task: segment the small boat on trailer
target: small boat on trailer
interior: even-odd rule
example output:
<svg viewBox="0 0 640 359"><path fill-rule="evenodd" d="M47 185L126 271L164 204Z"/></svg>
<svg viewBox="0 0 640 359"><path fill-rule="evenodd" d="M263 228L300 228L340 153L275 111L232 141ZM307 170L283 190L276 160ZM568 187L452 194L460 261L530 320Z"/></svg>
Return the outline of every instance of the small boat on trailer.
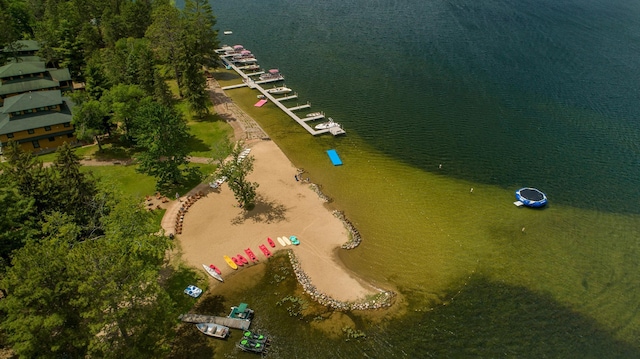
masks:
<svg viewBox="0 0 640 359"><path fill-rule="evenodd" d="M214 278L222 282L224 282L224 281L220 274L213 268L204 264L202 264L202 265L206 272Z"/></svg>
<svg viewBox="0 0 640 359"><path fill-rule="evenodd" d="M213 323L199 323L195 325L199 331L208 336L222 339L226 339L229 335L230 331L228 327L220 325Z"/></svg>

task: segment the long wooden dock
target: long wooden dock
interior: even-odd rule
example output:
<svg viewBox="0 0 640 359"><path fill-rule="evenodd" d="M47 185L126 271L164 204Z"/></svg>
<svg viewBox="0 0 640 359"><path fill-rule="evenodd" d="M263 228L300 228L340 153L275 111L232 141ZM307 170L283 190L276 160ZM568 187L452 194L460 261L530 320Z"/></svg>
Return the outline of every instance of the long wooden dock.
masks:
<svg viewBox="0 0 640 359"><path fill-rule="evenodd" d="M248 319L242 319L223 317L214 316L197 314L183 314L178 317L184 322L193 323L213 323L229 327L235 329L248 330L252 321Z"/></svg>
<svg viewBox="0 0 640 359"><path fill-rule="evenodd" d="M242 77L244 83L222 87L223 90L227 90L237 88L248 86L250 88L257 89L266 98L272 102L307 131L314 136L326 133L330 133L335 136L341 135L347 133L340 127L334 127L327 129L317 130L308 125L305 121L312 121L308 118L301 118L294 113L293 111L312 107L309 103L302 105L288 108L280 102L290 99L286 97L278 99L264 89L260 84L277 81L283 81L283 77L275 79L263 80L255 80L250 77L256 73L247 74L232 62L227 59L230 55L220 55L221 60L226 67L232 69ZM217 49L216 52L221 54L225 52L225 49ZM317 117L316 120L323 117Z"/></svg>

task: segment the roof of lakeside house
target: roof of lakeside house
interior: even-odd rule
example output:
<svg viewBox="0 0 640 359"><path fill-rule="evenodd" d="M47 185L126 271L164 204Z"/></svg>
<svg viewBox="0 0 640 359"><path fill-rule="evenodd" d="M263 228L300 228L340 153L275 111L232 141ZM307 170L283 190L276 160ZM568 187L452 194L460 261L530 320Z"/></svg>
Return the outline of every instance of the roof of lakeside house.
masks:
<svg viewBox="0 0 640 359"><path fill-rule="evenodd" d="M34 40L18 40L13 43L17 45L18 45L14 50L21 52L36 51L40 49L40 46L38 42ZM11 51L12 49L8 46L2 49L3 52L7 52Z"/></svg>
<svg viewBox="0 0 640 359"><path fill-rule="evenodd" d="M39 91L27 93L9 97L5 99L4 106L0 108L0 113L5 113L5 114L50 106L60 105L64 103L60 90L52 90L48 91Z"/></svg>
<svg viewBox="0 0 640 359"><path fill-rule="evenodd" d="M0 78L5 78L37 73L41 73L46 71L45 64L44 62L19 62L17 63L9 63L3 66L0 66Z"/></svg>
<svg viewBox="0 0 640 359"><path fill-rule="evenodd" d="M31 91L39 91L37 90L59 87L60 84L59 81L35 77L37 78L23 79L20 81L12 81L8 83L0 84L0 95L6 95L10 94L23 93Z"/></svg>

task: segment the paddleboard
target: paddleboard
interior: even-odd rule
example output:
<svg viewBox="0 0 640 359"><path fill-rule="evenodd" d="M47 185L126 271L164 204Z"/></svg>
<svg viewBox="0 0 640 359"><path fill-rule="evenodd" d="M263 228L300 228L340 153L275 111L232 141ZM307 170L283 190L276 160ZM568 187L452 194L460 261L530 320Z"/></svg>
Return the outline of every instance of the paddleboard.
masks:
<svg viewBox="0 0 640 359"><path fill-rule="evenodd" d="M250 248L246 248L248 249L245 249L245 252L254 263L255 261L256 263L257 259L255 255Z"/></svg>
<svg viewBox="0 0 640 359"><path fill-rule="evenodd" d="M282 237L278 237L277 240L279 243L279 244L283 246L283 247L286 246L286 242L284 241Z"/></svg>
<svg viewBox="0 0 640 359"><path fill-rule="evenodd" d="M270 257L271 255L270 251L269 251L265 245L261 244L260 246L259 244L259 247L263 253L266 257Z"/></svg>
<svg viewBox="0 0 640 359"><path fill-rule="evenodd" d="M283 239L287 245L292 245L292 243L288 237L284 236Z"/></svg>
<svg viewBox="0 0 640 359"><path fill-rule="evenodd" d="M234 262L229 256L225 255L223 257L228 265L232 268L232 269L237 270L238 267Z"/></svg>

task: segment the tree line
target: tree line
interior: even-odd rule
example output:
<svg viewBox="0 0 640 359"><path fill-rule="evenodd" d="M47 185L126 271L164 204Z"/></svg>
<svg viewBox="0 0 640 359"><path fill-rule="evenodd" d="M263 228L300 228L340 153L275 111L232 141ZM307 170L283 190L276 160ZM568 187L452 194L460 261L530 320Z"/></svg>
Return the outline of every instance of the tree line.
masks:
<svg viewBox="0 0 640 359"><path fill-rule="evenodd" d="M54 163L47 167L31 154L11 143L3 149L6 160L0 167L0 202L4 207L0 215L0 279L1 342L10 346L18 356L26 358L129 358L162 357L169 351L176 314L175 304L160 283L160 275L171 240L160 234L152 216L140 206L138 199L126 198L80 170L79 159L67 144L59 148ZM185 120L176 109L166 81L175 78L181 96L196 116L207 115L209 101L203 69L215 65L217 41L213 11L206 0L186 0L184 8L178 9L166 0L0 0L0 47L11 48L18 39L35 39L42 45L39 54L50 66L69 68L73 78L86 84L86 91L70 94L76 105L73 111L73 121L78 138L101 140L103 134L115 134L137 153L138 169L155 177L160 187L178 184L188 171L186 142L190 135ZM14 55L9 51L0 53L0 66Z"/></svg>

